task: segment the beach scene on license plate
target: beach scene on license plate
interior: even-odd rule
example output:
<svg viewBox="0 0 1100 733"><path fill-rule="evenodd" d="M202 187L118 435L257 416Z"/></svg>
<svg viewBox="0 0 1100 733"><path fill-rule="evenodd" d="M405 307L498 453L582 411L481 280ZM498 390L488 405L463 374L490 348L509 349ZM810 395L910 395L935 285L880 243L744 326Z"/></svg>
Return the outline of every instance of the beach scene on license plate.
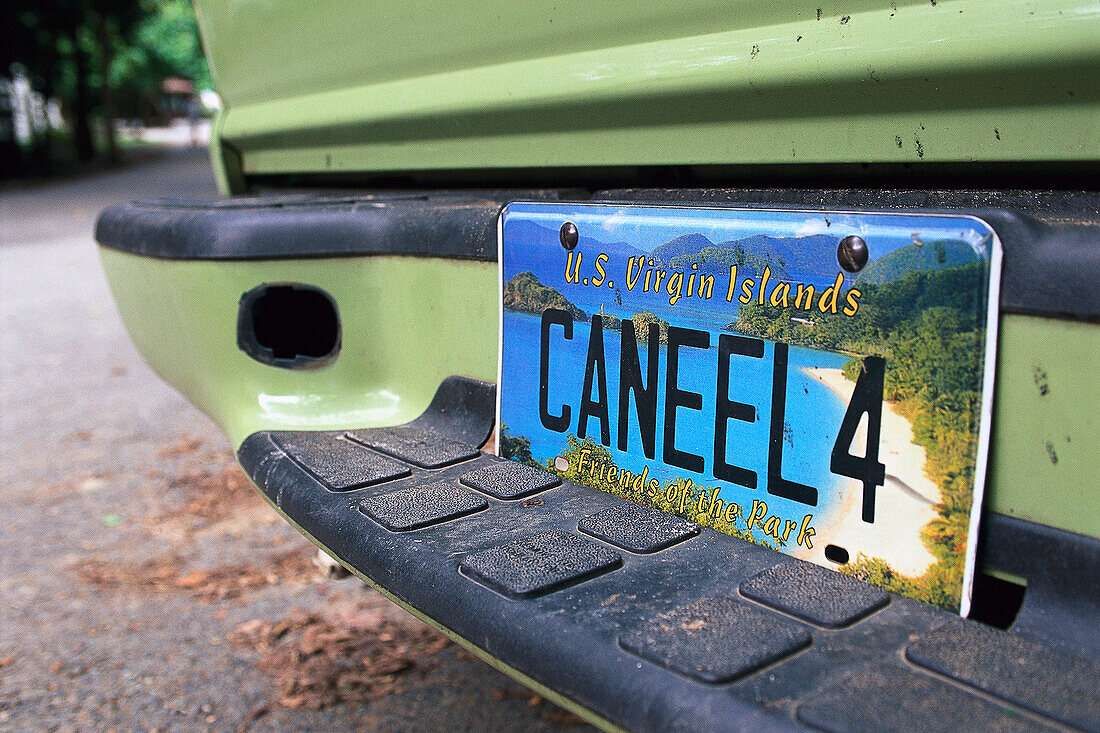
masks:
<svg viewBox="0 0 1100 733"><path fill-rule="evenodd" d="M978 219L960 216L720 209L592 204L512 203L500 219L501 304L498 451L503 456L867 581L886 590L966 613L987 438L999 245L992 230Z"/></svg>

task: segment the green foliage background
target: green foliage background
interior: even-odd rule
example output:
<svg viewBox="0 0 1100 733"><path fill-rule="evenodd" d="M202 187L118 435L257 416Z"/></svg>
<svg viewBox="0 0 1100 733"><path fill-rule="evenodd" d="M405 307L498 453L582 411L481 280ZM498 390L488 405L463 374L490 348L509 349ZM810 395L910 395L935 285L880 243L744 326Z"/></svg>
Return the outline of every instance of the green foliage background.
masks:
<svg viewBox="0 0 1100 733"><path fill-rule="evenodd" d="M110 82L117 88L141 97L156 89L161 78L174 76L192 79L196 89L213 89L213 81L201 46L196 18L190 0L145 0L138 5L142 8L142 17L128 42L120 47L110 67Z"/></svg>
<svg viewBox="0 0 1100 733"><path fill-rule="evenodd" d="M212 88L211 75L202 51L197 24L190 0L7 0L0 4L0 26L6 30L7 41L0 45L0 75L8 76L14 63L22 67L34 88L48 98L58 98L71 128L72 141L80 160L90 160L96 152L93 120L99 123L108 158L116 153L111 127L103 121L118 118L151 120L163 114L161 83L165 77L184 77L193 81L196 89Z"/></svg>

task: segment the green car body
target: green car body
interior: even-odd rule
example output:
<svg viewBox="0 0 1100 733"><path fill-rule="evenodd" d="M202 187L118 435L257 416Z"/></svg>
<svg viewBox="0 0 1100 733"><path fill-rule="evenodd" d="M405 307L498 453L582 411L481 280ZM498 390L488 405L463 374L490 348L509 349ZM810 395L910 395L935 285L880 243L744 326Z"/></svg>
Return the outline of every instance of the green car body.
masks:
<svg viewBox="0 0 1100 733"><path fill-rule="evenodd" d="M205 45L224 108L213 129L212 158L222 194L246 194L286 188L491 187L499 185L593 187L638 186L660 176L752 186L799 181L832 188L888 182L935 188L939 177L977 187L1014 175L1022 188L1065 178L1067 188L1080 188L1100 163L1100 6L1080 0L869 0L767 3L690 1L681 3L471 2L364 4L343 0L310 3L195 0ZM254 431L338 429L403 424L424 411L441 381L452 373L492 382L496 379L499 307L496 263L394 255L179 261L102 248L103 265L130 335L152 367L220 425L235 447ZM983 510L1100 538L1100 389L1100 322L1069 317L1005 313L1000 320L989 475ZM237 308L242 294L264 283L298 282L326 289L338 304L344 336L338 359L316 370L287 370L254 361L237 346Z"/></svg>
<svg viewBox="0 0 1100 733"><path fill-rule="evenodd" d="M225 187L243 191L242 177L329 173L364 186L372 176L431 171L470 183L486 176L475 171L599 167L958 163L1096 161L1098 145L1097 15L1095 7L1079 1L969 0L754 3L739 2L629 3L609 8L585 3L414 3L366 8L347 0L333 0L302 6L292 3L198 2L197 7L213 71L227 108L218 128Z"/></svg>

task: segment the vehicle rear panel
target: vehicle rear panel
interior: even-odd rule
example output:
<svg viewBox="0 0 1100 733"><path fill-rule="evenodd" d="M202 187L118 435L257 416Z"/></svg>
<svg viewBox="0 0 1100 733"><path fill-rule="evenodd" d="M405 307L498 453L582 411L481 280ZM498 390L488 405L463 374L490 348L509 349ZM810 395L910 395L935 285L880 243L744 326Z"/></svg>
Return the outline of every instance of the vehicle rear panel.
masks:
<svg viewBox="0 0 1100 733"><path fill-rule="evenodd" d="M643 4L608 7L579 3L413 3L370 7L344 0L307 4L197 1L197 13L224 108L214 128L212 155L222 191L238 197L213 206L166 201L132 205L105 213L99 234L104 267L130 336L154 369L223 427L258 488L289 521L384 592L513 675L603 725L658 729L725 720L730 726L845 727L848 687L866 696L872 727L913 714L1001 723L1091 725L1086 678L1095 677L1099 599L1092 576L1100 557L1100 424L1096 372L1100 364L1100 200L1095 189L1100 152L1100 17L1095 3L982 0ZM424 467L406 456L407 472L345 494L308 467L332 457L294 448L294 440L325 440L336 453L356 442L343 431L364 429L367 442L400 424L468 439L486 425L462 400L482 401L496 378L499 317L495 214L508 200L537 199L950 213L985 217L1005 244L992 427L978 566L1014 586L1024 600L1012 635L966 623L959 642L942 612L898 596L851 626L832 630L811 622L812 643L794 633L789 661L716 685L634 652L621 629L687 602L706 603L716 625L738 626L701 594L735 595L774 562L773 553L704 531L698 542L649 556L627 554L617 568L531 600L472 577L464 559L489 544L534 530L573 542L579 519L613 501L567 483L532 503L484 500L480 513L413 532L391 532L369 523L357 502L396 487L439 480L465 486L462 463ZM343 343L331 363L304 370L258 362L240 346L241 298L260 287L290 285L322 289L338 309ZM911 640L933 638L996 659L1012 650L1027 676L1045 670L1028 698L1010 672L979 684ZM788 612L761 620L764 630L790 631ZM455 195L482 208L474 220L449 203ZM939 708L913 707L905 690L942 702ZM384 468L395 455L372 449L371 459ZM490 468L497 459L479 453L468 465Z"/></svg>
<svg viewBox="0 0 1100 733"><path fill-rule="evenodd" d="M197 3L219 90L227 105L217 133L241 173L232 184L239 193L249 177L323 176L368 185L372 176L439 177L445 171L481 171L480 178L520 170L532 178L535 169L678 168L882 163L925 167L933 163L974 164L1096 162L1100 148L1098 75L1100 18L1094 6L1077 0L1037 3L1021 0L961 0L941 2L642 3L613 8L583 3L420 3L374 6L366 13L359 3L335 0L321 3Z"/></svg>

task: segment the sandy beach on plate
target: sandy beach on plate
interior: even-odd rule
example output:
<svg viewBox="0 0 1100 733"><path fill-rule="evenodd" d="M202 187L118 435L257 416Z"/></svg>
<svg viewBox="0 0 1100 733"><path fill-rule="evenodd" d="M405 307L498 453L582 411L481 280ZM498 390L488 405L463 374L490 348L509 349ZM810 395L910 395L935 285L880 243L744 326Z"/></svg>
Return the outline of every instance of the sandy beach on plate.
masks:
<svg viewBox="0 0 1100 733"><path fill-rule="evenodd" d="M913 433L909 422L895 411L891 403L883 402L879 460L884 464L887 478L884 486L877 489L875 520L873 525L862 521L862 482L837 477L846 484L838 507L817 524L817 541L811 550L801 549L794 555L823 565L836 567L823 557L825 544L833 544L845 548L853 561L860 554L883 559L898 572L911 577L921 576L935 559L921 541L921 530L938 515L934 508L941 498L939 487L924 474L926 453L924 448L913 443ZM846 378L840 369L808 367L801 370L827 387L847 406L854 390L854 383ZM867 432L861 423L851 450L853 455L863 455Z"/></svg>

